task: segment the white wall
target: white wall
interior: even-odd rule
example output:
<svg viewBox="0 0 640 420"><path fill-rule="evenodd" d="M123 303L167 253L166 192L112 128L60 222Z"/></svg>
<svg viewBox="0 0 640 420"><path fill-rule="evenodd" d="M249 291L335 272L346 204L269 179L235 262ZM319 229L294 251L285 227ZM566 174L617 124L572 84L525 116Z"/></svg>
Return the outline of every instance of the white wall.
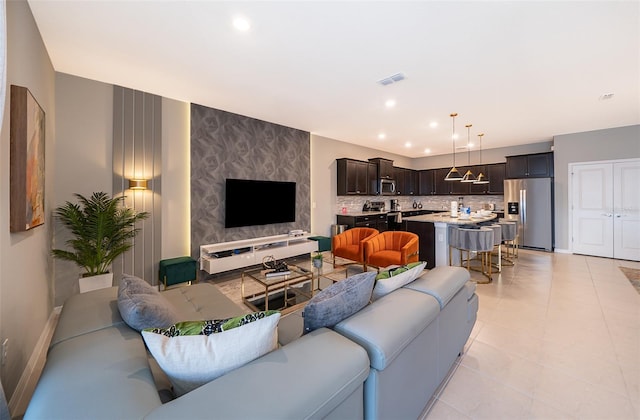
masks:
<svg viewBox="0 0 640 420"><path fill-rule="evenodd" d="M387 153L377 150L343 142L311 134L311 232L323 236L330 236L331 225L336 223L335 219L337 198L337 171L336 158L351 158L365 161L370 158L381 157L393 160L395 166L400 167L411 168L411 159L401 156Z"/></svg>
<svg viewBox="0 0 640 420"><path fill-rule="evenodd" d="M190 104L164 98L162 104L163 113L162 138L162 172L161 176L162 184L162 247L161 254L163 259L190 255L190 233L191 229L190 202Z"/></svg>
<svg viewBox="0 0 640 420"><path fill-rule="evenodd" d="M640 157L640 125L630 126L554 136L555 206L555 248L562 250L570 250L569 234L569 209L568 186L569 181L568 166L571 163L636 158Z"/></svg>
<svg viewBox="0 0 640 420"><path fill-rule="evenodd" d="M45 112L45 152L53 150L56 144L55 131L55 78L53 69L26 1L10 1L6 3L7 17L7 79L5 95L5 107L0 135L0 167L2 172L0 176L0 237L0 340L9 339L9 351L0 371L0 375L7 399L11 399L21 375L53 308L49 250L50 241L53 180L55 161L47 156L45 160L45 224L21 233L9 233L9 201L10 84L27 87Z"/></svg>

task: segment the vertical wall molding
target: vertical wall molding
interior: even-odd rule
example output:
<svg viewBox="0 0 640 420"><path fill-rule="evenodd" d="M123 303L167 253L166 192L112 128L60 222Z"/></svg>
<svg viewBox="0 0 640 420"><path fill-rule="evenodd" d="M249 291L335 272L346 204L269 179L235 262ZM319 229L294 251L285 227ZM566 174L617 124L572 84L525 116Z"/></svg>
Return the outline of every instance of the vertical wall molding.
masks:
<svg viewBox="0 0 640 420"><path fill-rule="evenodd" d="M193 104L191 104L191 238L192 256L198 258L200 245L204 244L252 238L286 233L293 229L310 230L310 133L232 113ZM251 179L296 182L296 222L225 229L224 223L225 178ZM257 202L247 195L245 204L258 212L266 206L279 206L277 197L267 203Z"/></svg>
<svg viewBox="0 0 640 420"><path fill-rule="evenodd" d="M113 127L113 196L125 195L125 204L139 212L146 211L150 214L149 218L139 223L140 232L135 239L133 248L113 263L114 278L118 281L123 273L139 276L154 285L158 283L158 266L161 255L161 175L162 123L162 97L117 86L114 86ZM133 179L148 179L148 189L143 191L135 191L128 189L128 180Z"/></svg>

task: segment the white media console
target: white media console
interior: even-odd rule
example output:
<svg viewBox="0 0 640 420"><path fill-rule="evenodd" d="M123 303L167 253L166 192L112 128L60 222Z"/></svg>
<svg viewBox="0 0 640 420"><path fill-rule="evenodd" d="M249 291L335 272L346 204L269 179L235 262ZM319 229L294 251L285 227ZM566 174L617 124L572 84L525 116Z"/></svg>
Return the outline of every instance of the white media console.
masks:
<svg viewBox="0 0 640 420"><path fill-rule="evenodd" d="M313 252L318 250L318 242L307 238L312 235L305 234L294 236L288 234L213 244L200 245L200 269L210 274L218 273L254 265L261 264L266 256L278 259L286 258Z"/></svg>

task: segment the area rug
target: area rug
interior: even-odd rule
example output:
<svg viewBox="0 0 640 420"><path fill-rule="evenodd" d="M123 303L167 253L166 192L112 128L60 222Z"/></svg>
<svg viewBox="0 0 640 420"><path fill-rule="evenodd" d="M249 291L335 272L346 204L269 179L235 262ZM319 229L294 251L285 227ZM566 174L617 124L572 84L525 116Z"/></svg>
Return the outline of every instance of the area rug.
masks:
<svg viewBox="0 0 640 420"><path fill-rule="evenodd" d="M640 294L640 269L636 269L627 267L620 266L619 268L623 272L637 292Z"/></svg>

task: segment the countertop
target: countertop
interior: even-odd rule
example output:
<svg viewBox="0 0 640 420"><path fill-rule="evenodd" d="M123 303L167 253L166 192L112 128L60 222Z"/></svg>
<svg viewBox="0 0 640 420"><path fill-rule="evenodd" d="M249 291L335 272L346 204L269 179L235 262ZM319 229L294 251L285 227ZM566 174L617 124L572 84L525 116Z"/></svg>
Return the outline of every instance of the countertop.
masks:
<svg viewBox="0 0 640 420"><path fill-rule="evenodd" d="M456 218L450 217L450 212L441 212L430 214L417 216L405 217L402 219L410 221L425 222L435 223L439 222L442 223L459 225L472 224L491 220L495 219L497 216L494 212L487 216L473 216L468 219Z"/></svg>
<svg viewBox="0 0 640 420"><path fill-rule="evenodd" d="M389 210L381 211L367 211L355 212L341 213L337 213L338 215L354 217L365 216L387 215L391 213L392 214L403 212L416 211L427 211L438 212L442 210L417 209L404 209L397 211L387 211Z"/></svg>
<svg viewBox="0 0 640 420"><path fill-rule="evenodd" d="M357 212L337 213L337 215L347 216L352 217L367 216L386 215L391 213L395 214L400 212L421 211L426 211L435 212L431 216L443 214L449 215L449 211L443 213L441 209L436 210L424 209L404 209L399 211L363 211ZM405 219L409 217L414 218L418 217L429 216L430 215L423 215L421 216L404 216ZM501 213L505 213L501 210L495 210L492 214ZM470 220L465 220L463 224L467 224ZM438 217L438 221L442 221L442 217ZM478 222L476 221L471 223Z"/></svg>

